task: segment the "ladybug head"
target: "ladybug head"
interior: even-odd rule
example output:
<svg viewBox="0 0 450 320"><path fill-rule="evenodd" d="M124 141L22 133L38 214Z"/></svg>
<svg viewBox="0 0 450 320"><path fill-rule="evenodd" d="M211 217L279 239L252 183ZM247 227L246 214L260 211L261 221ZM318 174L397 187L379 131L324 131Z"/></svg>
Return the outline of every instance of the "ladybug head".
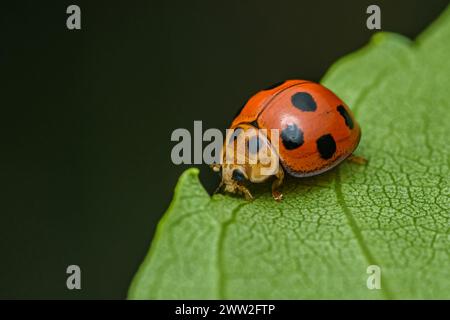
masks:
<svg viewBox="0 0 450 320"><path fill-rule="evenodd" d="M250 183L257 183L265 181L277 173L279 164L277 154L273 149L271 144L267 137L252 126L246 127L242 126L228 132L222 151L221 158L222 162L211 166L213 170L221 174L222 180L218 190L223 186L226 192L243 194L248 199L252 198L251 194L247 188ZM269 170L275 163L274 169ZM277 156L272 159L274 155Z"/></svg>

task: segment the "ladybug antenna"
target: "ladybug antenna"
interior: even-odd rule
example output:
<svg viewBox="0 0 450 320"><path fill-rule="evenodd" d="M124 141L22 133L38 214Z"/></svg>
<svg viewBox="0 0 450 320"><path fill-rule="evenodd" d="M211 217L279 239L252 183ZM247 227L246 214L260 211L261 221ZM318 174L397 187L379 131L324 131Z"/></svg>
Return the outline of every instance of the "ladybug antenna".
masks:
<svg viewBox="0 0 450 320"><path fill-rule="evenodd" d="M223 186L223 181L222 179L219 185L213 193L214 194L218 193L221 189Z"/></svg>

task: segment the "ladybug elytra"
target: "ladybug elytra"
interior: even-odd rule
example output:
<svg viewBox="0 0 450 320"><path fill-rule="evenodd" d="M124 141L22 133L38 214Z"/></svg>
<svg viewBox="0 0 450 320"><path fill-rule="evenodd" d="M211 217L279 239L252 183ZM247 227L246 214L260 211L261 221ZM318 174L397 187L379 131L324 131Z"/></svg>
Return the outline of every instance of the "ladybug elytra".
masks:
<svg viewBox="0 0 450 320"><path fill-rule="evenodd" d="M242 108L232 122L230 129L234 129L231 135L227 135L222 151L222 160L225 160L228 151L233 151L238 155L244 153L247 161L250 155L260 152L261 146L266 146L265 156L260 154L257 162L238 163L234 161L224 161L220 164L213 165L213 170L222 172L222 181L219 187L224 186L226 192L243 194L248 200L253 196L245 185L249 183L258 183L266 181L271 176L275 177L272 186L272 196L279 201L283 195L277 190L282 184L285 172L293 177L307 177L317 175L329 170L351 156L355 162L364 163L364 159L352 155L360 140L361 130L352 113L346 104L330 90L319 84L304 80L289 80L261 91L252 96ZM280 164L270 175L261 173L267 166L266 158L276 154ZM245 137L245 150L237 151L235 141L241 136ZM277 135L273 136L271 129L277 129ZM260 135L261 131L268 132Z"/></svg>

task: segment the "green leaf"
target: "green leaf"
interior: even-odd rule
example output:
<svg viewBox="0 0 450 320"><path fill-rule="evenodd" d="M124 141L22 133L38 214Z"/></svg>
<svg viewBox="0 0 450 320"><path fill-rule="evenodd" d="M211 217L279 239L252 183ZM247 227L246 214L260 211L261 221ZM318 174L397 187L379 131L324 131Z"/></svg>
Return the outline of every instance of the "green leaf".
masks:
<svg viewBox="0 0 450 320"><path fill-rule="evenodd" d="M271 198L268 185L255 186L257 200L250 202L227 195L209 196L198 181L198 169L189 169L181 176L171 205L159 224L149 252L133 281L129 294L130 299L259 299L364 298L387 299L450 298L450 159L450 7L415 43L397 34L377 33L366 47L342 59L332 66L322 82L352 107L362 128L363 137L357 152L370 160L365 166L346 163L320 176L303 179L289 178L283 189L285 199L279 204ZM370 264L381 267L381 289L369 290L366 283L369 276L367 268Z"/></svg>

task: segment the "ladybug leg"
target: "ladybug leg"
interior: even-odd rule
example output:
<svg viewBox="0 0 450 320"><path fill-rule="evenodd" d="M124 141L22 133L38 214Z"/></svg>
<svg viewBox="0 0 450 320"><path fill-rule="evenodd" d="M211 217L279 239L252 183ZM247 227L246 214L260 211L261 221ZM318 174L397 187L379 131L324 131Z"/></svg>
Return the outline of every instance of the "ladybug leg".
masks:
<svg viewBox="0 0 450 320"><path fill-rule="evenodd" d="M359 156L356 156L352 154L346 159L349 161L353 163L360 164L358 165L363 165L367 163L369 161L363 157Z"/></svg>
<svg viewBox="0 0 450 320"><path fill-rule="evenodd" d="M221 170L221 165L219 164L209 164L210 168L215 172L218 172L221 177L222 177ZM218 186L213 193L214 194L218 193L224 185L224 183L223 178L222 178L219 185Z"/></svg>
<svg viewBox="0 0 450 320"><path fill-rule="evenodd" d="M244 195L246 200L251 201L249 200L253 200L253 197L249 190L244 186L240 185L237 186L239 187L237 187L240 192Z"/></svg>
<svg viewBox="0 0 450 320"><path fill-rule="evenodd" d="M273 198L277 201L281 201L283 197L283 194L278 190L281 185L282 185L284 178L284 172L280 165L278 172L275 176L277 178L273 181L272 186L272 194Z"/></svg>
<svg viewBox="0 0 450 320"><path fill-rule="evenodd" d="M215 194L219 192L223 186L224 184L222 179L219 185L215 190L213 194Z"/></svg>

